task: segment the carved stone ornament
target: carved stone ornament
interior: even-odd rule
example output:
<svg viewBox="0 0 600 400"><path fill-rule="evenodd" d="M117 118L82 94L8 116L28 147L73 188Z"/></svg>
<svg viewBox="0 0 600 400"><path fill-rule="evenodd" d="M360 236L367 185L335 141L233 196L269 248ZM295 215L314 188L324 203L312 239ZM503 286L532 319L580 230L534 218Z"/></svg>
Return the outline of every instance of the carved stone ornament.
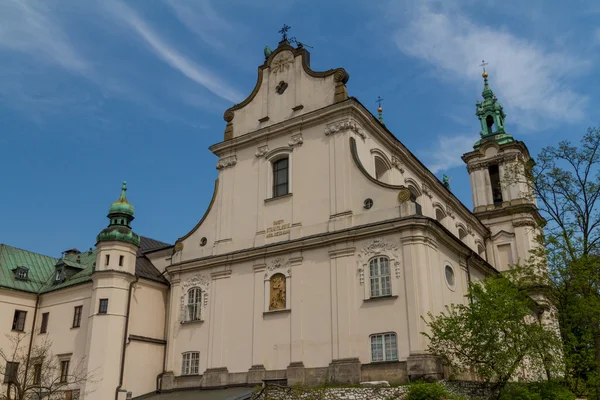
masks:
<svg viewBox="0 0 600 400"><path fill-rule="evenodd" d="M376 238L368 245L360 251L357 257L359 281L362 286L364 284L365 276L365 268L368 268L368 262L372 257L380 255L386 256L390 261L393 273L398 280L401 276L401 266L400 257L398 253L398 248L395 244L391 244L380 238Z"/></svg>
<svg viewBox="0 0 600 400"><path fill-rule="evenodd" d="M518 220L513 222L512 225L515 227L522 227L527 226L534 227L534 229L537 225L536 222L532 219L525 219L521 220Z"/></svg>
<svg viewBox="0 0 600 400"><path fill-rule="evenodd" d="M466 229L467 227L467 233L473 236L474 236L474 232L472 226L473 225L467 224Z"/></svg>
<svg viewBox="0 0 600 400"><path fill-rule="evenodd" d="M219 170L224 169L235 166L237 163L237 156L235 155L234 155L222 158L217 162L216 167Z"/></svg>
<svg viewBox="0 0 600 400"><path fill-rule="evenodd" d="M431 189L429 187L426 183L423 183L422 186L422 192L430 198L434 197L433 196L432 192L431 194Z"/></svg>
<svg viewBox="0 0 600 400"><path fill-rule="evenodd" d="M359 135L362 139L366 139L366 134L364 130L358 123L351 119L347 119L333 123L327 126L325 130L325 135L331 135L340 132L349 130Z"/></svg>
<svg viewBox="0 0 600 400"><path fill-rule="evenodd" d="M255 154L256 158L260 158L264 156L268 153L269 149L268 146L269 145L259 146Z"/></svg>
<svg viewBox="0 0 600 400"><path fill-rule="evenodd" d="M266 266L267 271L279 271L284 272L288 275L286 276L291 276L291 274L290 261L281 257L277 257L267 264L267 268ZM269 272L265 273L265 278L269 277Z"/></svg>
<svg viewBox="0 0 600 400"><path fill-rule="evenodd" d="M276 56L276 58L272 61L270 69L272 73L276 75L281 72L283 72L289 69L294 60L292 54L289 52L283 52Z"/></svg>
<svg viewBox="0 0 600 400"><path fill-rule="evenodd" d="M302 134L295 134L297 135L293 135L288 143L288 144L290 147L294 147L299 146L303 144L303 139Z"/></svg>
<svg viewBox="0 0 600 400"><path fill-rule="evenodd" d="M391 160L392 166L399 170L402 173L406 172L405 171L404 166L399 156L395 155L392 155L392 159Z"/></svg>
<svg viewBox="0 0 600 400"><path fill-rule="evenodd" d="M456 217L454 210L451 205L446 205L446 211L447 215L451 217L453 219L457 218Z"/></svg>

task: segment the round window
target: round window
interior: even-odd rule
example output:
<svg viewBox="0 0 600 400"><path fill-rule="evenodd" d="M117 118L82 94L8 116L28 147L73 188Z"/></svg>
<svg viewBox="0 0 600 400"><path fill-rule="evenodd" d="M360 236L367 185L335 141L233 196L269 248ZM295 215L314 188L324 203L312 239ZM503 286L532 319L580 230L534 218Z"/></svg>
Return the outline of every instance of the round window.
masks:
<svg viewBox="0 0 600 400"><path fill-rule="evenodd" d="M445 269L445 273L446 281L449 287L453 288L455 284L455 275L453 270L451 266L447 265L446 265Z"/></svg>

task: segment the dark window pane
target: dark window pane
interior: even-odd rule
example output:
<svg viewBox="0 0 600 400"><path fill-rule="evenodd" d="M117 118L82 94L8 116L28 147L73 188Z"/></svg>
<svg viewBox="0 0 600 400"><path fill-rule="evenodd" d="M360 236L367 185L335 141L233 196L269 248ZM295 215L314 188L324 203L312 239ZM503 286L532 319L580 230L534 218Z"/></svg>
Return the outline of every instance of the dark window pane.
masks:
<svg viewBox="0 0 600 400"><path fill-rule="evenodd" d="M105 314L107 313L108 305L108 299L100 299L99 308L99 313Z"/></svg>
<svg viewBox="0 0 600 400"><path fill-rule="evenodd" d="M49 318L49 313L43 313L42 316L42 320L40 329L40 333L46 333L47 331L48 322Z"/></svg>

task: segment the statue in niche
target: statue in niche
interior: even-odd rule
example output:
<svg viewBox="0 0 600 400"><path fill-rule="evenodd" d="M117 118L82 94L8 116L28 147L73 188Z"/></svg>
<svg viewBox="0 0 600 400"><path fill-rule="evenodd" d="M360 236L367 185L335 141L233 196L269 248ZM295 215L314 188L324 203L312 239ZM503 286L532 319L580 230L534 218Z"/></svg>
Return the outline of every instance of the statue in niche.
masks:
<svg viewBox="0 0 600 400"><path fill-rule="evenodd" d="M284 275L279 273L273 275L270 279L270 294L269 311L280 310L286 309L286 279Z"/></svg>

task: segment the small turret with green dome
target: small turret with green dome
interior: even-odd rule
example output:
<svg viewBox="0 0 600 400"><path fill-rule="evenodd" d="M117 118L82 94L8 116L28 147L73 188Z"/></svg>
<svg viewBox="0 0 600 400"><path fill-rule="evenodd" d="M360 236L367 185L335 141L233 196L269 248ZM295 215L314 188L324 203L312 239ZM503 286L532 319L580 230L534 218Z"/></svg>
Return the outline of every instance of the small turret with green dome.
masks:
<svg viewBox="0 0 600 400"><path fill-rule="evenodd" d="M505 132L504 125L504 120L506 116L503 110L502 104L498 102L498 99L489 86L488 81L488 73L484 70L482 76L484 79L484 88L482 94L484 101L482 102L477 101L476 108L476 114L480 121L482 129L480 133L481 139L475 143L474 148L476 149L489 142L494 142L500 144L510 143L514 141L511 135Z"/></svg>
<svg viewBox="0 0 600 400"><path fill-rule="evenodd" d="M109 209L108 217L110 221L109 226L101 231L97 237L97 242L106 241L121 241L130 243L139 246L140 236L133 232L130 225L134 218L134 208L128 201L126 197L127 186L125 180L122 185L122 191L119 199L112 204Z"/></svg>

